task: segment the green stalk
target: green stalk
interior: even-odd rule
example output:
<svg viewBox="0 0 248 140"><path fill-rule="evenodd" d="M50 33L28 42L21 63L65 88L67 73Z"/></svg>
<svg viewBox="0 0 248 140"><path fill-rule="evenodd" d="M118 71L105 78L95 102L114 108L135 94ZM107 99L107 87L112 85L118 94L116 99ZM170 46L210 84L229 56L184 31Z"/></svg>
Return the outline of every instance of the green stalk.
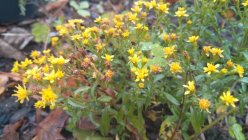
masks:
<svg viewBox="0 0 248 140"><path fill-rule="evenodd" d="M222 120L227 116L231 114L237 110L237 108L232 108L231 110L224 114L223 114L218 118L208 125L204 127L201 131L190 136L190 140L195 139L193 138L197 137L202 133L211 128L215 125L220 121Z"/></svg>

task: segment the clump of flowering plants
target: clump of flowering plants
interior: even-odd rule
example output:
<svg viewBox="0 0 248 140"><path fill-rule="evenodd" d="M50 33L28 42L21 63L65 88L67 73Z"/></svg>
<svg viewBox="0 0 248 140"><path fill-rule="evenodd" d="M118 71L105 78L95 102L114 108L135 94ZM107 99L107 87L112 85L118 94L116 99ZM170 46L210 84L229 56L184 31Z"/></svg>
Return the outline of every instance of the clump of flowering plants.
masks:
<svg viewBox="0 0 248 140"><path fill-rule="evenodd" d="M199 1L195 0L192 5L182 0L174 5L155 0L151 1L137 1L128 13L115 15L112 19L100 17L94 20L95 24L90 27L85 27L82 19L73 19L64 24L56 26L59 36L51 39L53 48L56 53L52 54L49 49L42 52L32 51L30 58L24 61L15 63L12 71L21 73L23 77L23 85L18 85L15 95L21 103L33 96L37 100L34 107L43 109L47 106L51 108L62 108L71 115L71 123L75 125L83 116L89 118L102 135L118 137L124 139L134 138L139 139L147 139L150 128L146 121L160 121L158 136L164 139L194 139L218 123L222 123L228 127L230 136L237 139L245 139L241 127L233 116L238 113L242 115L247 106L247 90L248 78L246 73L248 56L248 1L231 0ZM64 49L60 46L65 43L70 44L68 48ZM30 86L36 84L35 89Z"/></svg>

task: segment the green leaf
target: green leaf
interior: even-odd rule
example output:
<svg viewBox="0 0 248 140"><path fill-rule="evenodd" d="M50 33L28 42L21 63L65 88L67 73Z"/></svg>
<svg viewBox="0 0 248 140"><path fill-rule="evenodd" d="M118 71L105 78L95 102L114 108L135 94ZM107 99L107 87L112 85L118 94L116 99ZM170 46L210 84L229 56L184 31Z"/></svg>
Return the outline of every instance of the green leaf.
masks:
<svg viewBox="0 0 248 140"><path fill-rule="evenodd" d="M87 1L83 1L82 3L81 1L79 5L80 9L85 9L89 8L89 2Z"/></svg>
<svg viewBox="0 0 248 140"><path fill-rule="evenodd" d="M36 42L50 42L49 38L50 28L47 24L41 23L36 23L32 25L32 33Z"/></svg>
<svg viewBox="0 0 248 140"><path fill-rule="evenodd" d="M82 103L84 102L75 101L77 100L70 98L72 99L68 99L68 104L74 107L84 109L87 107Z"/></svg>
<svg viewBox="0 0 248 140"><path fill-rule="evenodd" d="M237 140L245 140L245 137L243 133L242 132L242 127L238 124L236 123L232 125L229 129L229 133L231 137L236 139Z"/></svg>
<svg viewBox="0 0 248 140"><path fill-rule="evenodd" d="M82 130L78 129L74 129L72 133L73 133L73 136L78 140L111 140L111 138L109 138L103 137L98 134L91 131Z"/></svg>
<svg viewBox="0 0 248 140"><path fill-rule="evenodd" d="M152 54L156 57L164 57L164 52L162 47L158 45L153 45L152 50Z"/></svg>
<svg viewBox="0 0 248 140"><path fill-rule="evenodd" d="M87 10L79 9L81 10L77 10L77 12L80 16L85 17L86 17L90 16L90 12Z"/></svg>
<svg viewBox="0 0 248 140"><path fill-rule="evenodd" d="M241 81L239 82L248 83L248 77L243 77L243 78L239 80Z"/></svg>
<svg viewBox="0 0 248 140"><path fill-rule="evenodd" d="M242 53L247 61L248 59L248 51L246 51L242 52Z"/></svg>
<svg viewBox="0 0 248 140"><path fill-rule="evenodd" d="M154 58L149 60L146 65L147 66L155 65L164 66L166 65L166 62L164 58L158 57L154 57Z"/></svg>
<svg viewBox="0 0 248 140"><path fill-rule="evenodd" d="M204 121L204 116L203 112L201 112L194 110L191 114L191 123L195 132L197 133L201 131L201 126L203 125Z"/></svg>
<svg viewBox="0 0 248 140"><path fill-rule="evenodd" d="M109 102L113 99L109 96L104 95L100 97L97 99L97 100L101 102Z"/></svg>
<svg viewBox="0 0 248 140"><path fill-rule="evenodd" d="M108 132L110 128L110 122L111 118L109 114L108 108L105 108L103 111L100 122L100 130L103 136L104 134L104 136L107 135Z"/></svg>
<svg viewBox="0 0 248 140"><path fill-rule="evenodd" d="M74 91L75 94L78 94L83 93L89 90L91 87L86 86L82 86L84 87L81 87Z"/></svg>
<svg viewBox="0 0 248 140"><path fill-rule="evenodd" d="M154 76L154 83L163 79L165 76L164 74L158 74Z"/></svg>
<svg viewBox="0 0 248 140"><path fill-rule="evenodd" d="M69 3L71 7L72 7L76 10L80 9L79 5L75 2L77 1L71 0L73 1L69 1L71 2Z"/></svg>
<svg viewBox="0 0 248 140"><path fill-rule="evenodd" d="M165 93L166 98L172 103L173 103L173 104L178 106L180 104L178 100L173 96L167 93Z"/></svg>

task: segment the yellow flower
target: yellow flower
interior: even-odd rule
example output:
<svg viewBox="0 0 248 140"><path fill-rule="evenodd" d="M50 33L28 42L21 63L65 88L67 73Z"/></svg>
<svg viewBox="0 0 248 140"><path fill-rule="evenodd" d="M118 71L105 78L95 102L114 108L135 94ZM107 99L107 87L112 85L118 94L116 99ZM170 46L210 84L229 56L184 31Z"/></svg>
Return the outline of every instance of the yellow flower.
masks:
<svg viewBox="0 0 248 140"><path fill-rule="evenodd" d="M50 54L51 50L49 49L45 50L43 50L43 53L46 55Z"/></svg>
<svg viewBox="0 0 248 140"><path fill-rule="evenodd" d="M129 21L130 21L134 24L136 24L137 20L138 22L137 13L134 14L130 13L126 14L128 15L128 17Z"/></svg>
<svg viewBox="0 0 248 140"><path fill-rule="evenodd" d="M40 93L42 96L43 97L41 97L43 102L47 104L54 104L56 102L57 96L53 91L51 87L52 86L48 86L48 88L44 89L42 89Z"/></svg>
<svg viewBox="0 0 248 140"><path fill-rule="evenodd" d="M157 65L151 65L150 67L150 71L155 74L156 74L162 71L161 67Z"/></svg>
<svg viewBox="0 0 248 140"><path fill-rule="evenodd" d="M133 64L137 64L140 60L137 54L133 54L135 55L129 57L129 59Z"/></svg>
<svg viewBox="0 0 248 140"><path fill-rule="evenodd" d="M138 13L141 12L142 8L141 9L138 5L136 6L132 8L131 7L131 11L136 12L134 13Z"/></svg>
<svg viewBox="0 0 248 140"><path fill-rule="evenodd" d="M21 62L20 67L23 69L25 69L27 66L32 64L32 61L30 59L26 58L25 60Z"/></svg>
<svg viewBox="0 0 248 140"><path fill-rule="evenodd" d="M173 62L169 65L170 67L170 71L173 73L181 73L182 71L182 67L181 67L179 62Z"/></svg>
<svg viewBox="0 0 248 140"><path fill-rule="evenodd" d="M93 21L96 23L101 23L102 19L100 16Z"/></svg>
<svg viewBox="0 0 248 140"><path fill-rule="evenodd" d="M167 11L169 11L168 4L158 4L157 6L157 10L166 14L170 13Z"/></svg>
<svg viewBox="0 0 248 140"><path fill-rule="evenodd" d="M153 8L155 8L157 4L155 0L154 0L150 2L145 2L144 5L150 10Z"/></svg>
<svg viewBox="0 0 248 140"><path fill-rule="evenodd" d="M49 61L52 63L50 64L57 65L63 65L69 62L69 60L68 59L64 59L63 56L61 56L57 58L51 57L50 56Z"/></svg>
<svg viewBox="0 0 248 140"><path fill-rule="evenodd" d="M146 17L147 17L147 13L145 12L141 12L140 14L140 18L143 19Z"/></svg>
<svg viewBox="0 0 248 140"><path fill-rule="evenodd" d="M17 61L15 61L12 69L11 68L11 72L15 73L19 72L19 62Z"/></svg>
<svg viewBox="0 0 248 140"><path fill-rule="evenodd" d="M126 31L122 33L122 36L125 38L129 37L130 33L127 29Z"/></svg>
<svg viewBox="0 0 248 140"><path fill-rule="evenodd" d="M170 39L170 38L169 34L164 34L163 37L164 42L165 41L169 41Z"/></svg>
<svg viewBox="0 0 248 140"><path fill-rule="evenodd" d="M55 36L56 37L52 37L51 40L51 45L54 47L57 45L59 38Z"/></svg>
<svg viewBox="0 0 248 140"><path fill-rule="evenodd" d="M108 81L110 81L112 78L114 74L115 73L111 70L108 70L105 72L105 76Z"/></svg>
<svg viewBox="0 0 248 140"><path fill-rule="evenodd" d="M165 58L166 58L174 54L175 50L175 46L170 46L172 47L165 47L164 50Z"/></svg>
<svg viewBox="0 0 248 140"><path fill-rule="evenodd" d="M225 74L229 71L225 68L223 68L219 71L223 74Z"/></svg>
<svg viewBox="0 0 248 140"><path fill-rule="evenodd" d="M96 48L97 52L101 51L105 45L106 44L101 43L97 43L99 44L96 44Z"/></svg>
<svg viewBox="0 0 248 140"><path fill-rule="evenodd" d="M25 73L27 77L27 78L31 78L31 77L36 80L38 81L41 80L42 76L41 78L40 68L39 68L36 66L31 69L28 69Z"/></svg>
<svg viewBox="0 0 248 140"><path fill-rule="evenodd" d="M31 52L30 57L34 59L40 56L41 53L38 51L35 50Z"/></svg>
<svg viewBox="0 0 248 140"><path fill-rule="evenodd" d="M43 56L34 60L34 63L39 65L43 64L46 60L47 57L45 56Z"/></svg>
<svg viewBox="0 0 248 140"><path fill-rule="evenodd" d="M187 14L186 13L186 9L183 7L178 7L178 9L175 13L175 16L180 17L186 17L189 15Z"/></svg>
<svg viewBox="0 0 248 140"><path fill-rule="evenodd" d="M176 40L177 39L177 35L175 33L171 33L171 35L170 35L172 39L172 40Z"/></svg>
<svg viewBox="0 0 248 140"><path fill-rule="evenodd" d="M47 73L43 74L46 76L42 79L47 80L51 83L54 83L55 79L56 81L57 76L54 70L53 69L51 73Z"/></svg>
<svg viewBox="0 0 248 140"><path fill-rule="evenodd" d="M187 24L191 25L192 24L192 20L188 20L187 23Z"/></svg>
<svg viewBox="0 0 248 140"><path fill-rule="evenodd" d="M193 43L193 44L197 43L197 41L199 38L199 36L192 36L188 38L188 42Z"/></svg>
<svg viewBox="0 0 248 140"><path fill-rule="evenodd" d="M184 86L187 90L187 92L186 90L184 94L187 95L191 93L195 93L195 85L194 81L188 81L188 85L183 85L183 88Z"/></svg>
<svg viewBox="0 0 248 140"><path fill-rule="evenodd" d="M16 96L17 97L17 101L20 101L18 102L23 103L25 99L28 100L29 100L28 96L28 92L25 85L23 87L19 85L15 87L18 89L14 92L16 93L11 96Z"/></svg>
<svg viewBox="0 0 248 140"><path fill-rule="evenodd" d="M211 48L211 46L204 46L203 49L203 53L207 56L209 57Z"/></svg>
<svg viewBox="0 0 248 140"><path fill-rule="evenodd" d="M129 49L128 52L129 56L133 56L134 54L135 49L133 48Z"/></svg>
<svg viewBox="0 0 248 140"><path fill-rule="evenodd" d="M46 63L46 65L42 67L43 72L45 73L49 72L49 67Z"/></svg>
<svg viewBox="0 0 248 140"><path fill-rule="evenodd" d="M58 70L55 74L58 79L60 79L64 77L64 73L60 70Z"/></svg>
<svg viewBox="0 0 248 140"><path fill-rule="evenodd" d="M74 34L76 35L72 35L71 38L72 41L78 40L82 39L82 36L79 34Z"/></svg>
<svg viewBox="0 0 248 140"><path fill-rule="evenodd" d="M213 56L225 57L222 55L223 50L222 50L219 48L213 48L209 51L213 54Z"/></svg>
<svg viewBox="0 0 248 140"><path fill-rule="evenodd" d="M239 77L243 77L244 72L244 68L242 66L238 64L236 67L235 71L239 74Z"/></svg>
<svg viewBox="0 0 248 140"><path fill-rule="evenodd" d="M138 23L135 28L137 30L143 30L147 31L148 29L148 27L140 23Z"/></svg>
<svg viewBox="0 0 248 140"><path fill-rule="evenodd" d="M230 91L226 91L228 92L223 92L223 94L224 95L220 96L220 98L225 104L229 106L230 105L234 107L235 107L235 104L234 103L240 100L238 100L238 99L231 95Z"/></svg>
<svg viewBox="0 0 248 140"><path fill-rule="evenodd" d="M204 72L207 73L209 74L207 75L209 75L214 72L220 72L216 69L219 67L219 64L214 65L211 63L207 63L207 67L204 67Z"/></svg>
<svg viewBox="0 0 248 140"><path fill-rule="evenodd" d="M210 113L209 110L209 108L211 105L210 101L207 99L202 98L204 99L199 99L199 103L197 104L199 104L199 108L202 110L205 110Z"/></svg>
<svg viewBox="0 0 248 140"><path fill-rule="evenodd" d="M234 66L234 62L233 64L232 60L228 60L226 64L228 68L233 68Z"/></svg>
<svg viewBox="0 0 248 140"><path fill-rule="evenodd" d="M105 57L101 57L104 58L106 62L110 62L114 60L113 59L114 55L111 55L105 54Z"/></svg>
<svg viewBox="0 0 248 140"><path fill-rule="evenodd" d="M143 89L145 85L144 84L143 82L139 83L138 82L138 87L142 89Z"/></svg>
<svg viewBox="0 0 248 140"><path fill-rule="evenodd" d="M142 57L142 60L141 58L143 65L147 63L148 62L148 58L144 57Z"/></svg>
<svg viewBox="0 0 248 140"><path fill-rule="evenodd" d="M44 101L40 100L38 101L34 104L35 108L40 109L41 108L45 108L46 104Z"/></svg>
<svg viewBox="0 0 248 140"><path fill-rule="evenodd" d="M84 39L83 42L84 45L89 45L89 40L88 39Z"/></svg>
<svg viewBox="0 0 248 140"><path fill-rule="evenodd" d="M145 68L140 68L142 69L137 69L135 73L136 77L136 78L135 82L144 81L144 78L148 76L148 70Z"/></svg>
<svg viewBox="0 0 248 140"><path fill-rule="evenodd" d="M248 6L248 0L247 0L243 2L242 5L246 7Z"/></svg>

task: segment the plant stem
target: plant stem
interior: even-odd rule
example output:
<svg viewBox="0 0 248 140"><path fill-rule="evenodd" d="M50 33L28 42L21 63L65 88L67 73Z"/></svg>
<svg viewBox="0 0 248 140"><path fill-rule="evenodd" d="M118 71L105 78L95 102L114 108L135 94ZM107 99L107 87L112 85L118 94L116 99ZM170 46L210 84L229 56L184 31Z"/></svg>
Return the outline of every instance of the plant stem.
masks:
<svg viewBox="0 0 248 140"><path fill-rule="evenodd" d="M174 130L170 139L168 140L173 140L174 137L182 122L183 117L185 108L185 104L184 106L185 102L185 93L184 95L185 90L185 88L183 92L183 97L181 105L182 105L182 108L180 112L179 121L176 126L175 130ZM187 70L186 72L185 85L187 83L188 77L189 72Z"/></svg>
<svg viewBox="0 0 248 140"><path fill-rule="evenodd" d="M191 140L198 136L202 133L211 128L215 125L225 117L229 115L237 110L237 108L232 108L231 110L226 113L221 115L221 116L211 123L203 128L201 131L190 136L190 140Z"/></svg>

